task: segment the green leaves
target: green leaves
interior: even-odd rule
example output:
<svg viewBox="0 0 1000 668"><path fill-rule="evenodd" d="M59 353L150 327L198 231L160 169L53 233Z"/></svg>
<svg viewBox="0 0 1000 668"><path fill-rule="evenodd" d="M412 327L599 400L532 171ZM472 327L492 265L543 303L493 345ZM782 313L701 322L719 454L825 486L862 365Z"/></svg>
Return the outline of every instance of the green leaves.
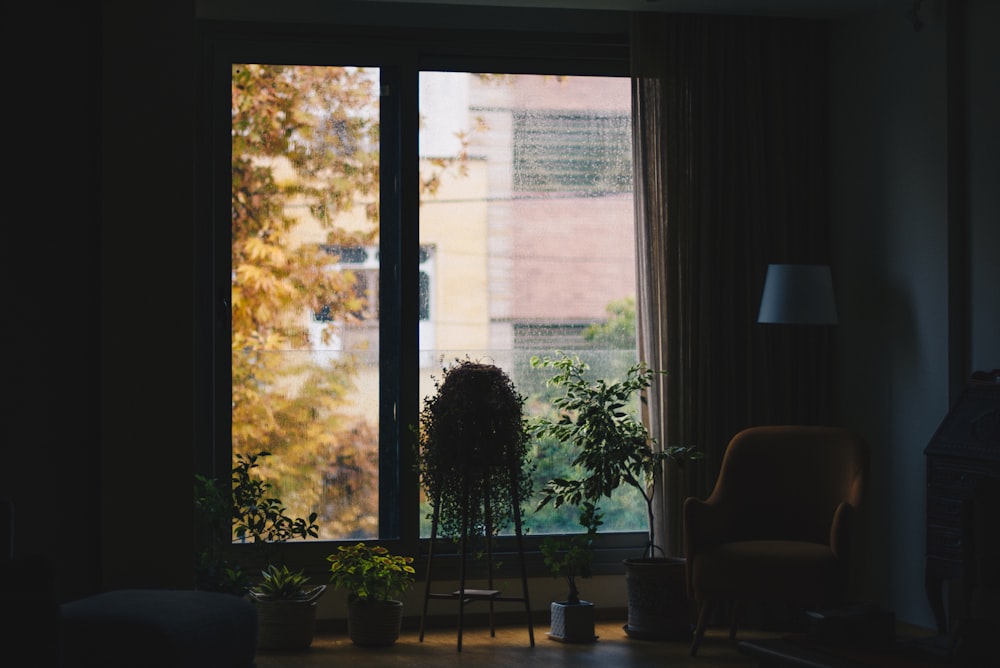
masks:
<svg viewBox="0 0 1000 668"><path fill-rule="evenodd" d="M337 588L342 588L348 592L348 600L385 601L394 599L409 589L414 580L415 570L412 565L413 557L390 554L387 548L377 545L370 545L360 542L352 546L340 546L336 553L327 556L330 566L330 582Z"/></svg>
<svg viewBox="0 0 1000 668"><path fill-rule="evenodd" d="M236 462L232 471L233 533L237 539L257 543L280 543L295 538L318 537L317 513L313 512L306 518L294 518L287 515L285 506L280 499L269 496L270 483L249 473L258 466L257 459L270 456L269 452L261 451L256 454L247 456L235 454Z"/></svg>
<svg viewBox="0 0 1000 668"><path fill-rule="evenodd" d="M508 374L498 366L465 359L443 369L443 378L435 383L437 392L425 398L419 418L417 460L421 484L431 504L437 506L440 535L456 538L461 536L464 521L467 537L483 537L489 523L494 533L512 524L515 512L521 513L520 502L532 496L530 443L523 407L525 399L517 390Z"/></svg>
<svg viewBox="0 0 1000 668"><path fill-rule="evenodd" d="M647 389L655 372L640 363L629 368L623 380L612 383L601 378L591 383L586 377L589 366L577 357L563 354L556 359L532 357L532 367L550 367L558 371L547 383L564 391L551 403L562 412L556 421L538 419L531 424L536 437L551 437L577 450L572 463L586 470L586 476L578 480L552 479L545 485L539 508L551 502L557 507L567 502L578 506L583 499L595 501L602 497L609 497L622 483L638 488L645 498L649 494L655 467L662 459L651 448L652 441L645 426L628 407L632 404L634 393Z"/></svg>
<svg viewBox="0 0 1000 668"><path fill-rule="evenodd" d="M284 565L276 565L272 564L261 572L262 581L251 590L259 597L267 600L284 599L293 599L302 595L309 581L309 577L305 575L304 570L293 571Z"/></svg>
<svg viewBox="0 0 1000 668"><path fill-rule="evenodd" d="M241 595L247 591L249 579L238 564L230 558L233 539L258 546L256 550L265 556L274 545L296 538L318 537L317 513L313 512L306 518L290 517L281 499L270 495L270 483L250 471L259 466L258 460L272 454L266 451L260 451L255 454L246 456L236 453L229 483L195 474L195 509L200 528L210 536L210 544L203 547L197 554L196 573L199 588L216 591L223 591ZM277 566L269 566L267 573L283 582L289 582L290 573L286 578Z"/></svg>
<svg viewBox="0 0 1000 668"><path fill-rule="evenodd" d="M573 453L573 465L582 469L582 475L576 479L552 478L544 487L536 511L551 503L556 508L564 504L579 506L586 502L596 503L603 498L608 498L623 484L637 489L646 502L649 533L648 552L656 549L653 531L652 505L655 486L662 465L669 460L680 461L699 458L693 446L670 446L655 450L653 439L635 409L636 400L646 402L644 392L649 388L655 375L667 373L650 369L642 362L630 366L621 380L613 382L603 379L591 380L587 378L589 366L578 357L558 351L560 357L553 358L535 356L531 360L531 367L556 369L555 374L546 383L563 391L551 401L560 413L556 419L535 418L529 428L536 438L554 438Z"/></svg>

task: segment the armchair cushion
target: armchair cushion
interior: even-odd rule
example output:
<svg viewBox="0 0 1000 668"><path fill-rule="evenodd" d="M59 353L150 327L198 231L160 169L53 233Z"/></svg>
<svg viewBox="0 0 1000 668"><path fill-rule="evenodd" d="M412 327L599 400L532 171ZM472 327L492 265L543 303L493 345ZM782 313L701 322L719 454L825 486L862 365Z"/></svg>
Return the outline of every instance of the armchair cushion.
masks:
<svg viewBox="0 0 1000 668"><path fill-rule="evenodd" d="M692 578L695 582L711 577L711 592L724 592L729 600L773 601L806 604L812 602L826 600L835 593L829 590L830 583L837 581L838 561L828 545L804 541L782 540L749 540L714 544L703 549L691 564Z"/></svg>

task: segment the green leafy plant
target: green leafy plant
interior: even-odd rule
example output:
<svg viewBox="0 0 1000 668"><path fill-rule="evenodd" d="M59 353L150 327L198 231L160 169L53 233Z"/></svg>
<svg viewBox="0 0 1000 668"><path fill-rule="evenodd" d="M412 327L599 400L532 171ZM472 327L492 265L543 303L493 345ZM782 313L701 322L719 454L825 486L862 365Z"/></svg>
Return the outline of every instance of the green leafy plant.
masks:
<svg viewBox="0 0 1000 668"><path fill-rule="evenodd" d="M556 373L546 383L562 390L563 394L551 400L559 413L556 419L536 418L530 428L537 437L551 437L576 451L571 464L584 472L580 477L551 479L545 484L536 511L551 503L557 508L564 504L580 506L585 502L597 503L625 484L639 491L647 506L648 538L645 554L651 558L660 547L655 542L653 504L656 483L661 466L668 460L680 463L701 457L694 446L666 446L658 450L654 448L654 441L634 408L636 394L642 403L654 375L666 371L654 371L643 363L634 364L626 370L624 378L616 382L599 379L592 382L586 375L590 367L577 356L557 351L560 357L553 359L534 356L531 360L532 367L556 369Z"/></svg>
<svg viewBox="0 0 1000 668"><path fill-rule="evenodd" d="M280 499L270 494L271 485L252 471L260 466L260 460L272 455L265 450L252 455L235 455L229 483L201 475L195 475L195 509L205 541L196 558L196 579L198 588L242 595L248 592L253 579L237 559L233 546L234 541L252 544L258 561L266 563L273 556L275 546L295 538L304 539L318 536L317 513L313 512L306 518L291 517Z"/></svg>
<svg viewBox="0 0 1000 668"><path fill-rule="evenodd" d="M543 560L554 577L563 577L567 579L568 591L566 603L574 605L581 603L576 578L587 578L591 577L592 544L599 527L603 523L602 516L594 504L586 501L581 503L579 523L587 530L585 534L577 534L564 538L549 536L542 541L540 548Z"/></svg>
<svg viewBox="0 0 1000 668"><path fill-rule="evenodd" d="M245 594L250 584L249 574L230 556L233 517L232 492L223 482L201 475L195 475L194 505L196 518L203 545L197 552L195 566L196 584L199 589L241 595Z"/></svg>
<svg viewBox="0 0 1000 668"><path fill-rule="evenodd" d="M414 579L413 557L391 554L385 546L373 545L359 542L351 546L340 546L335 553L328 555L327 559L330 563L330 581L336 588L346 590L348 597L348 603L359 601L380 602L395 600L412 586Z"/></svg>
<svg viewBox="0 0 1000 668"><path fill-rule="evenodd" d="M309 588L310 578L301 570L293 571L285 565L270 564L261 573L262 578L260 582L250 588L248 593L254 599L260 601L285 600L315 600L325 589L327 585L319 585Z"/></svg>
<svg viewBox="0 0 1000 668"><path fill-rule="evenodd" d="M306 518L294 518L289 516L281 499L270 495L271 484L250 472L259 466L258 460L271 455L266 450L253 455L235 454L236 462L232 470L233 532L236 539L261 544L281 543L296 538L318 537L317 513L313 512Z"/></svg>

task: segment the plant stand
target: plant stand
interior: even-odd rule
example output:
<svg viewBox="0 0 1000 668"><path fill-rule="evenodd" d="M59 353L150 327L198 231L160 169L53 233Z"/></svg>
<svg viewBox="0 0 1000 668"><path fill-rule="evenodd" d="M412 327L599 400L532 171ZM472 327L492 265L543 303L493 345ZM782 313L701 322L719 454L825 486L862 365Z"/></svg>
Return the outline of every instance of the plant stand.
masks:
<svg viewBox="0 0 1000 668"><path fill-rule="evenodd" d="M571 604L564 602L552 602L550 606L550 618L551 630L547 635L552 640L569 643L589 643L597 640L595 633L595 615L593 603L581 600L579 604Z"/></svg>
<svg viewBox="0 0 1000 668"><path fill-rule="evenodd" d="M423 643L429 599L447 599L459 601L457 641L457 651L461 652L465 605L474 601L486 601L489 605L489 624L491 637L495 637L494 602L523 602L525 607L530 646L534 647L534 633L529 599L523 540L522 525L516 487L514 488L514 521L517 548L521 573L523 595L519 597L501 596L500 591L494 589L493 538L493 527L487 511L487 521L485 529L487 576L487 589L472 589L466 587L466 569L469 528L465 519L468 515L468 508L465 509L459 549L459 589L448 593L432 593L431 589L434 546L438 533L440 503L435 502L428 550L424 600L420 626L419 641ZM489 509L489 497L484 503Z"/></svg>
<svg viewBox="0 0 1000 668"><path fill-rule="evenodd" d="M661 557L663 558L624 559L628 592L628 623L623 627L629 637L646 640L677 640L690 641L693 635L692 614L686 591L685 574L686 562L685 558Z"/></svg>
<svg viewBox="0 0 1000 668"><path fill-rule="evenodd" d="M524 602L531 647L534 642L525 560L521 514L521 496L530 493L524 469L528 456L528 440L523 413L524 398L517 392L507 374L498 366L466 360L448 369L434 396L427 398L420 416L421 446L419 455L422 482L433 507L419 640L423 641L429 599L450 599L458 602L458 629L457 650L461 652L465 604L477 601L488 602L491 637L495 637L494 604L501 601ZM508 520L513 522L522 583L522 596L503 596L494 586L494 544L496 528L506 526ZM458 555L459 589L446 593L431 593L436 540L439 531L459 543ZM467 587L467 561L470 552L478 556L481 550L485 557L487 584L485 590Z"/></svg>

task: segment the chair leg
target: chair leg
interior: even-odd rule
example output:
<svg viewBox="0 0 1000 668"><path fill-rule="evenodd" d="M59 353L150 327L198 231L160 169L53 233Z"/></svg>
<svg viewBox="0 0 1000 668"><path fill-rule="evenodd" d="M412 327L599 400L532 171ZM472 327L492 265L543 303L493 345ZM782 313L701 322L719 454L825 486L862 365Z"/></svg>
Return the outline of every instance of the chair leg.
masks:
<svg viewBox="0 0 1000 668"><path fill-rule="evenodd" d="M730 619L729 640L735 640L739 621L739 618L743 611L739 601L732 601L730 608Z"/></svg>
<svg viewBox="0 0 1000 668"><path fill-rule="evenodd" d="M708 623L710 617L714 607L714 601L710 599L701 602L699 606L699 612L698 619L690 651L690 656L695 656L705 633Z"/></svg>

